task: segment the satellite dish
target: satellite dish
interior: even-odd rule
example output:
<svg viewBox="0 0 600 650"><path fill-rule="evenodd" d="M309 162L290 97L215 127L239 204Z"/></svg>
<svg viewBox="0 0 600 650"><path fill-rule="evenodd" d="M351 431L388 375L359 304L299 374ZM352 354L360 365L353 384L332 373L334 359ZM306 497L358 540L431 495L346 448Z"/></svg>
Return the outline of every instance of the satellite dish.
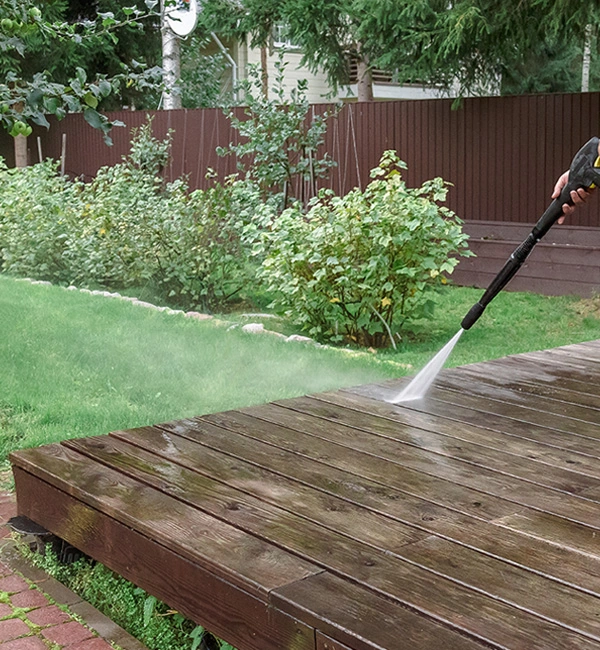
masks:
<svg viewBox="0 0 600 650"><path fill-rule="evenodd" d="M199 8L197 0L176 0L174 4L165 8L165 15L166 21L171 30L178 36L183 37L187 36L195 29L198 19Z"/></svg>

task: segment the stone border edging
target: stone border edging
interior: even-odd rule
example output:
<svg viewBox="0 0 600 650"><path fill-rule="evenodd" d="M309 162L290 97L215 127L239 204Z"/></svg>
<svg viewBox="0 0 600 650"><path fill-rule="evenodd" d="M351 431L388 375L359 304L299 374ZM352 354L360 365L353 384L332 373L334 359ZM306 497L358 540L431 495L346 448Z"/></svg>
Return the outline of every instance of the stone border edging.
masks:
<svg viewBox="0 0 600 650"><path fill-rule="evenodd" d="M134 305L173 315L182 315L187 318L192 318L196 320L211 320L216 324L224 325L231 329L237 328L241 325L235 322L218 319L211 315L193 311L178 310L163 306L158 306L134 297L124 296L119 293L99 290L90 290L86 288L79 288L71 285L62 288L69 291L78 291L82 293L127 301ZM328 349L350 356L368 356L373 358L375 350L363 351L324 345L319 343L313 339L302 335L294 334L287 336L274 331L266 329L262 323L249 323L239 328L244 332L254 334L266 334L280 338L287 342L298 342ZM381 363L410 371L414 370L413 365L389 360L377 360ZM48 281L36 280L29 278L14 278L18 281L28 282L35 285L57 286ZM251 314L255 316L268 316L259 314Z"/></svg>
<svg viewBox="0 0 600 650"><path fill-rule="evenodd" d="M194 311L187 311L176 309L172 309L165 306L158 306L146 301L143 301L135 297L125 296L117 292L113 292L98 290L91 290L71 285L63 289L70 291L77 291L91 295L120 299L131 303L136 306L154 310L172 315L180 315L197 320L211 320L229 325L229 329L237 328L240 324L216 319L211 315ZM311 338L304 336L295 334L287 336L271 330L267 330L262 323L250 323L241 326L241 330L247 333L266 333L280 338L289 342L297 342L312 343L318 346L322 346ZM30 278L17 278L18 281L28 282L34 285L57 286L48 281L38 280L34 280ZM265 316L260 314L251 314L255 316Z"/></svg>

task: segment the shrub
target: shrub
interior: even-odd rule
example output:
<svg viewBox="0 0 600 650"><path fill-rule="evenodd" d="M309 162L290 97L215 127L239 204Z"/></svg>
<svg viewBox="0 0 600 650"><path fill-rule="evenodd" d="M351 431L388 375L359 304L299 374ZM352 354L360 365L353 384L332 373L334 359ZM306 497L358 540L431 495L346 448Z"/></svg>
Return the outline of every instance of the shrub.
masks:
<svg viewBox="0 0 600 650"><path fill-rule="evenodd" d="M246 119L240 121L231 110L227 113L232 125L242 137L239 144L230 144L228 148L218 147L217 152L221 155L235 154L238 160L238 167L246 176L260 187L263 197L275 196L282 210L286 207L296 188L303 194L308 194L307 200L315 194L316 180L327 175L329 169L336 163L326 154L319 159L318 150L323 141L330 113L309 115L310 107L306 94L307 80L300 80L288 100L284 83L285 65L281 57L275 64L276 72L271 100L263 92L261 74L257 66L249 66L249 78L241 83L244 98ZM294 198L304 199L304 195L298 195Z"/></svg>
<svg viewBox="0 0 600 650"><path fill-rule="evenodd" d="M288 209L276 221L264 244L268 253L263 266L262 275L270 290L276 292L275 307L317 338L377 347L393 342L407 320L423 316L429 305L425 299L425 289L445 280L444 274L450 274L458 261L451 255L466 254L466 235L462 233L460 220L448 209L437 205L446 198L447 184L439 178L424 183L422 187L409 190L402 179L400 169L406 167L391 150L383 154L379 167L371 171L372 181L362 193L357 188L341 199L329 191L322 191L305 218L298 207Z"/></svg>
<svg viewBox="0 0 600 650"><path fill-rule="evenodd" d="M246 297L244 292L255 290L255 279L259 264L252 254L254 239L262 224L271 222L274 211L270 204L262 201L258 190L252 183L231 177L223 184L217 184L206 190L198 190L192 193L184 210L171 212L155 224L155 247L158 252L157 262L160 270L157 276L157 280L169 296L178 298L180 302L199 305L206 310L221 308L236 298Z"/></svg>
<svg viewBox="0 0 600 650"><path fill-rule="evenodd" d="M92 183L72 182L58 174L56 164L44 163L21 170L0 169L0 259L3 271L56 282L119 288L149 284L156 292L156 298L186 308L219 309L243 293L244 288L253 288L258 262L251 254L254 236L263 221L270 222L273 208L261 200L259 190L250 182L231 178L204 191L189 192L184 180L165 184L159 175L168 151L169 140L159 142L153 139L149 125L135 132L130 155L117 165L101 168Z"/></svg>
<svg viewBox="0 0 600 650"><path fill-rule="evenodd" d="M71 182L57 174L57 164L49 161L22 169L8 169L0 160L0 261L2 270L14 275L29 276L54 282L64 281L69 273L64 255L69 243L69 238L81 207L79 199L81 183Z"/></svg>
<svg viewBox="0 0 600 650"><path fill-rule="evenodd" d="M160 179L124 164L101 169L96 178L83 192L84 212L77 232L65 254L69 259L73 280L78 284L91 282L105 286L132 286L150 283L162 298L187 308L200 308L210 311L222 308L250 284L256 273L257 264L250 255L252 244L245 234L257 217L269 213L269 207L260 200L259 192L251 183L231 178L206 190L198 190L189 194L185 182L177 181L164 185Z"/></svg>
<svg viewBox="0 0 600 650"><path fill-rule="evenodd" d="M172 143L173 130L169 130L166 138L162 141L154 138L152 128L153 117L148 116L146 123L137 128L133 128L129 156L124 158L124 161L129 168L144 171L153 177L160 176L169 161Z"/></svg>
<svg viewBox="0 0 600 650"><path fill-rule="evenodd" d="M83 187L80 196L81 210L77 227L73 229L65 254L70 272L69 281L78 284L96 284L104 286L129 286L152 280L156 270L156 252L153 247L153 228L156 220L168 218L168 210L181 210L185 197L180 193L174 201L171 194L177 194L177 190L163 189L162 180L141 170L130 168L126 162L117 165L100 169L93 182Z"/></svg>

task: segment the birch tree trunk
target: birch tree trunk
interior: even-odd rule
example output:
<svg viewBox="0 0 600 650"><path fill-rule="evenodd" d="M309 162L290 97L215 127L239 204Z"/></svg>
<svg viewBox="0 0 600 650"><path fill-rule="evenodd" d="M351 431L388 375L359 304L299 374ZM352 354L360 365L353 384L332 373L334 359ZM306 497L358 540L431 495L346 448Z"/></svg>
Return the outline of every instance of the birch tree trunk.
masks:
<svg viewBox="0 0 600 650"><path fill-rule="evenodd" d="M163 98L163 108L167 110L182 108L181 96L181 92L178 85L180 80L180 39L170 28L165 19L163 18L161 33L162 33L162 55L163 77L165 88Z"/></svg>
<svg viewBox="0 0 600 650"><path fill-rule="evenodd" d="M13 148L14 146L15 167L20 168L28 167L28 160L27 137L23 135L18 135L13 138L14 139ZM14 107L19 114L23 111L23 103L17 103Z"/></svg>
<svg viewBox="0 0 600 650"><path fill-rule="evenodd" d="M581 92L589 92L590 71L591 59L591 50L593 34L593 30L592 25L588 24L585 30L585 37L583 53L582 70Z"/></svg>
<svg viewBox="0 0 600 650"><path fill-rule="evenodd" d="M19 168L23 168L28 166L28 160L27 137L23 135L18 135L14 137L14 147L15 163L15 167Z"/></svg>

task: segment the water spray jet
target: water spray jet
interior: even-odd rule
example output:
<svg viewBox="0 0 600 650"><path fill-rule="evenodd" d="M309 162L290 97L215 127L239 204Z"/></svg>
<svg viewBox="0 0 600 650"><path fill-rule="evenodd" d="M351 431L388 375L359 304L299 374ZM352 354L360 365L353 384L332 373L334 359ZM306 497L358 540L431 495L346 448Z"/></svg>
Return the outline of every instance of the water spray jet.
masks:
<svg viewBox="0 0 600 650"><path fill-rule="evenodd" d="M600 186L600 139L593 136L577 153L570 164L568 181L562 190L558 198L554 199L540 218L528 236L513 252L497 275L492 281L479 301L473 305L461 322L461 329L413 379L397 396L388 401L395 404L423 398L444 365L463 332L470 329L479 319L488 305L517 273L535 246L547 233L563 214L563 204L573 205L570 192L582 188L587 190Z"/></svg>

